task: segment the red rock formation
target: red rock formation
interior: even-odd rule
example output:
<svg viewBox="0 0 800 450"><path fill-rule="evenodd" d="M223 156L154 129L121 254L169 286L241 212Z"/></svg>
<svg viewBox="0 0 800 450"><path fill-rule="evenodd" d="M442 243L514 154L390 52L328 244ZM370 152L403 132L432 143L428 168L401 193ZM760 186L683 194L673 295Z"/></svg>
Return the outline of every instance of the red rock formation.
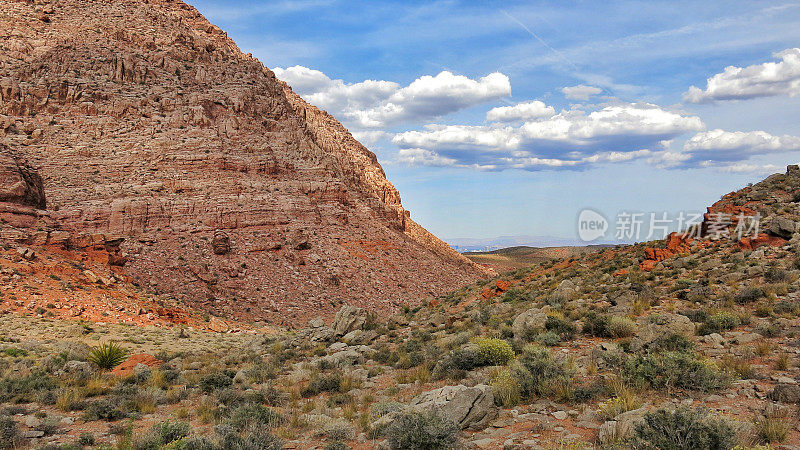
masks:
<svg viewBox="0 0 800 450"><path fill-rule="evenodd" d="M674 232L669 234L665 242L665 248L647 248L644 250L645 254L645 260L641 262L639 266L641 270L649 271L654 269L659 262L669 258L677 254L683 253L691 251L693 239L688 236Z"/></svg>
<svg viewBox="0 0 800 450"><path fill-rule="evenodd" d="M147 354L135 354L113 369L111 373L116 376L123 377L134 375L136 366L142 364L151 368L158 368L164 363L151 355Z"/></svg>
<svg viewBox="0 0 800 450"><path fill-rule="evenodd" d="M126 273L149 289L219 315L293 323L308 316L334 311L338 299L376 310L444 293L485 273L411 220L374 156L329 115L305 103L256 59L241 53L227 35L183 2L166 0L97 2L39 0L30 2L5 2L0 24L0 139L23 153L40 168L52 216L71 232L125 237L122 248L127 255ZM388 248L355 256L345 242L389 242Z"/></svg>

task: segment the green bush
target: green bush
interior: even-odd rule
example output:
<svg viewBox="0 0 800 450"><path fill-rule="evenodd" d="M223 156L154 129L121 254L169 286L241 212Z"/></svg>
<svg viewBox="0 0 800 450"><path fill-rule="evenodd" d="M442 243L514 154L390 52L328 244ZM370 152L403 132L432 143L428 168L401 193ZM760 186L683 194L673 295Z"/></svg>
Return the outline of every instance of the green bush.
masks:
<svg viewBox="0 0 800 450"><path fill-rule="evenodd" d="M736 294L734 298L735 301L740 304L745 304L754 302L762 298L766 298L766 292L761 288L753 287L749 287L743 289Z"/></svg>
<svg viewBox="0 0 800 450"><path fill-rule="evenodd" d="M283 441L270 433L266 430L262 429L251 429L241 437L238 433L228 432L224 434L217 449L222 450L281 450L283 447Z"/></svg>
<svg viewBox="0 0 800 450"><path fill-rule="evenodd" d="M412 450L435 450L455 448L458 443L457 435L459 431L458 426L435 411L427 412L408 412L401 415L397 418L387 431L389 447L393 449Z"/></svg>
<svg viewBox="0 0 800 450"><path fill-rule="evenodd" d="M633 356L626 361L623 370L625 376L629 383L640 387L663 388L680 388L707 392L717 390L726 386L730 380L728 376L714 365L700 360L694 352L678 351L667 351L660 353L656 353Z"/></svg>
<svg viewBox="0 0 800 450"><path fill-rule="evenodd" d="M230 413L226 423L230 426L239 431L243 431L252 428L267 429L274 428L280 425L284 420L281 414L270 408L251 403L239 406L233 409Z"/></svg>
<svg viewBox="0 0 800 450"><path fill-rule="evenodd" d="M546 330L556 333L564 340L571 340L577 330L575 325L570 321L564 318L556 316L547 316L545 326Z"/></svg>
<svg viewBox="0 0 800 450"><path fill-rule="evenodd" d="M223 373L216 372L214 373L206 375L200 378L199 384L200 388L203 392L208 393L231 386L233 382L232 378Z"/></svg>
<svg viewBox="0 0 800 450"><path fill-rule="evenodd" d="M518 363L511 367L512 374L519 384L522 397L527 398L534 396L546 396L552 391L552 387L559 384L568 384L571 380L571 374L564 365L554 360L547 348L532 345L528 345L523 348L522 354L518 358Z"/></svg>
<svg viewBox="0 0 800 450"><path fill-rule="evenodd" d="M505 369L495 374L489 384L492 388L495 400L499 406L512 407L520 403L521 399L521 388L517 380L513 375L510 369Z"/></svg>
<svg viewBox="0 0 800 450"><path fill-rule="evenodd" d="M789 273L785 270L776 268L770 268L766 270L764 277L766 282L777 283L784 282L788 281L789 277Z"/></svg>
<svg viewBox="0 0 800 450"><path fill-rule="evenodd" d="M583 333L591 336L600 337L610 337L608 330L609 318L607 315L599 314L594 311L590 311L583 317Z"/></svg>
<svg viewBox="0 0 800 450"><path fill-rule="evenodd" d="M718 333L732 329L741 324L739 317L727 311L723 311L708 317L704 323L698 328L698 334L702 335L706 335L714 333Z"/></svg>
<svg viewBox="0 0 800 450"><path fill-rule="evenodd" d="M0 449L9 449L14 448L18 445L21 438L19 434L17 425L13 418L5 416L0 416Z"/></svg>
<svg viewBox="0 0 800 450"><path fill-rule="evenodd" d="M311 397L319 394L323 392L339 392L341 388L341 376L336 373L332 373L334 374L315 376L311 379L308 386L304 387L301 391L301 395L304 397Z"/></svg>
<svg viewBox="0 0 800 450"><path fill-rule="evenodd" d="M543 333L538 334L534 339L536 343L546 346L555 346L559 345L562 341L560 336L556 333L552 331L548 331Z"/></svg>
<svg viewBox="0 0 800 450"><path fill-rule="evenodd" d="M643 422L635 426L631 443L633 448L645 450L729 450L736 445L736 432L725 420L715 418L706 411L682 407L672 411L665 409L660 409L646 414Z"/></svg>
<svg viewBox="0 0 800 450"><path fill-rule="evenodd" d="M37 397L48 391L54 389L57 385L54 379L48 375L40 371L36 371L21 377L5 377L0 380L0 402L12 402L16 403L37 401Z"/></svg>
<svg viewBox="0 0 800 450"><path fill-rule="evenodd" d="M607 327L608 334L613 338L621 338L633 336L636 331L636 325L634 321L626 317L612 316L609 321Z"/></svg>
<svg viewBox="0 0 800 450"><path fill-rule="evenodd" d="M507 341L493 338L482 338L476 340L475 343L478 347L482 361L482 365L505 365L516 356L512 347Z"/></svg>
<svg viewBox="0 0 800 450"><path fill-rule="evenodd" d="M89 362L96 364L100 368L104 370L110 370L117 366L127 359L128 352L126 350L114 342L109 342L98 347L92 350L87 358Z"/></svg>
<svg viewBox="0 0 800 450"><path fill-rule="evenodd" d="M139 438L134 441L133 446L133 450L156 450L181 439L189 435L190 429L188 423L178 422L167 422L154 424L149 431Z"/></svg>
<svg viewBox="0 0 800 450"><path fill-rule="evenodd" d="M103 420L110 421L115 421L127 417L127 413L116 405L106 400L101 400L89 403L84 412L84 420L89 421Z"/></svg>

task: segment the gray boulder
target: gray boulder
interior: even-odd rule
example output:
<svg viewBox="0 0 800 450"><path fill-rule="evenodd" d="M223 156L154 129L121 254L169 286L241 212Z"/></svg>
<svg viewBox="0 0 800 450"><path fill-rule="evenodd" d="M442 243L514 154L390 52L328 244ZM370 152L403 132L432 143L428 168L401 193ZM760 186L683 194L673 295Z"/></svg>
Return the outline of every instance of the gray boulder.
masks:
<svg viewBox="0 0 800 450"><path fill-rule="evenodd" d="M341 337L352 331L362 329L366 322L367 314L364 309L345 304L336 314L333 325L334 333L335 337Z"/></svg>
<svg viewBox="0 0 800 450"><path fill-rule="evenodd" d="M515 339L521 339L529 335L533 330L543 330L545 326L547 318L546 312L544 310L534 307L517 316L513 322L512 329Z"/></svg>
<svg viewBox="0 0 800 450"><path fill-rule="evenodd" d="M459 386L446 386L442 388L425 392L414 398L409 405L409 410L416 411L425 411L434 410L454 423L462 429L481 430L487 427L498 415L498 408L495 404L491 387L486 385L478 385L473 387Z"/></svg>
<svg viewBox="0 0 800 450"><path fill-rule="evenodd" d="M773 390L768 396L769 399L774 401L786 403L800 403L800 386L794 384L778 383Z"/></svg>
<svg viewBox="0 0 800 450"><path fill-rule="evenodd" d="M776 236L786 239L791 239L797 228L796 222L784 217L775 217L769 227L769 233Z"/></svg>
<svg viewBox="0 0 800 450"><path fill-rule="evenodd" d="M83 361L72 360L67 362L64 367L64 373L83 379L91 377L95 373L94 369L90 363Z"/></svg>
<svg viewBox="0 0 800 450"><path fill-rule="evenodd" d="M677 334L692 338L695 332L695 326L688 317L677 314L665 313L648 317L646 324L641 324L640 330L636 335L631 342L631 350L638 351L649 347L672 335Z"/></svg>
<svg viewBox="0 0 800 450"><path fill-rule="evenodd" d="M643 422L645 415L650 408L648 404L640 408L620 414L613 419L602 424L599 429L598 439L601 444L609 444L617 441L622 438L628 437L632 432L636 425Z"/></svg>

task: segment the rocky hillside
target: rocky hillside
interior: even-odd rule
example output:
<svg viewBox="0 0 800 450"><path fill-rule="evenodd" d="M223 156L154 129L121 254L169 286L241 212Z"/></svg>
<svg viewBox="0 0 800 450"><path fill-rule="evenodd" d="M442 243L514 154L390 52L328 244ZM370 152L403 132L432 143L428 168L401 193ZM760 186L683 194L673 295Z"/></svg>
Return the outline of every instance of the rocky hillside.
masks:
<svg viewBox="0 0 800 450"><path fill-rule="evenodd" d="M123 271L146 289L217 315L294 325L307 317L309 311L333 313L344 302L378 310L439 295L481 277L485 273L412 221L374 155L357 142L333 117L304 102L252 56L243 54L225 34L185 3L167 0L98 2L83 0L53 1L3 1L0 16L0 140L39 169L52 218L69 232L122 237L121 249L128 261Z"/></svg>

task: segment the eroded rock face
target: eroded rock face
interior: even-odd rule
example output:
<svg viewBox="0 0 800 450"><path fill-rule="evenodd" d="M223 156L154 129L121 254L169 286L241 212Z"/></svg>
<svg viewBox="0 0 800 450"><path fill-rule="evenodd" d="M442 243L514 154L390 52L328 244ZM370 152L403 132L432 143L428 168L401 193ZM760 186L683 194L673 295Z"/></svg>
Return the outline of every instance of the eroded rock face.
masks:
<svg viewBox="0 0 800 450"><path fill-rule="evenodd" d="M474 387L469 387L462 385L456 386L446 386L442 388L425 392L414 398L409 405L409 409L424 411L434 409L446 418L452 421L462 429L481 430L497 417L498 409L494 403L494 399L491 387L486 385L478 385Z"/></svg>
<svg viewBox="0 0 800 450"><path fill-rule="evenodd" d="M336 314L333 325L334 333L335 337L341 337L353 331L362 329L366 322L367 314L364 309L355 307L349 305L345 305Z"/></svg>
<svg viewBox="0 0 800 450"><path fill-rule="evenodd" d="M395 309L397 304L441 294L481 277L484 272L412 221L373 153L362 146L333 117L304 102L257 60L241 52L225 33L183 2L166 0L98 2L67 0L52 3L48 23L39 20L32 3L12 2L3 6L0 29L19 30L0 42L0 140L22 150L37 166L43 180L52 216L71 232L125 236L126 272L152 292L167 294L215 314L245 319L266 319L293 326L312 316L336 311L329 299L344 299L349 303L376 310ZM223 232L235 246L213 244L217 232Z"/></svg>
<svg viewBox="0 0 800 450"><path fill-rule="evenodd" d="M46 209L46 202L43 182L37 171L24 162L12 155L6 146L0 144L0 202L33 207L40 209Z"/></svg>

